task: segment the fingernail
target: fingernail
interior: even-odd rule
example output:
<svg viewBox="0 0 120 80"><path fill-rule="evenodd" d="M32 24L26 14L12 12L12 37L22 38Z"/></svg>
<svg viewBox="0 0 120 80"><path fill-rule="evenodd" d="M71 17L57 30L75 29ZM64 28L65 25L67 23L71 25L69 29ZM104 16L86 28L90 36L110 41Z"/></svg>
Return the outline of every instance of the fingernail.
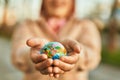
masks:
<svg viewBox="0 0 120 80"><path fill-rule="evenodd" d="M53 77L53 74L49 74L50 77Z"/></svg>
<svg viewBox="0 0 120 80"><path fill-rule="evenodd" d="M59 74L58 75L57 73L56 78L59 78Z"/></svg>
<svg viewBox="0 0 120 80"><path fill-rule="evenodd" d="M63 57L61 57L60 60L65 61L65 58Z"/></svg>
<svg viewBox="0 0 120 80"><path fill-rule="evenodd" d="M28 46L32 46L33 42L32 43L32 39L28 39L26 42L26 43Z"/></svg>
<svg viewBox="0 0 120 80"><path fill-rule="evenodd" d="M80 49L81 50L79 45L77 45L77 47L76 52L79 53L80 53Z"/></svg>
<svg viewBox="0 0 120 80"><path fill-rule="evenodd" d="M46 54L42 54L41 56L46 59L48 58Z"/></svg>
<svg viewBox="0 0 120 80"><path fill-rule="evenodd" d="M54 66L58 66L59 65L59 61L58 60L54 60L54 64L53 62Z"/></svg>

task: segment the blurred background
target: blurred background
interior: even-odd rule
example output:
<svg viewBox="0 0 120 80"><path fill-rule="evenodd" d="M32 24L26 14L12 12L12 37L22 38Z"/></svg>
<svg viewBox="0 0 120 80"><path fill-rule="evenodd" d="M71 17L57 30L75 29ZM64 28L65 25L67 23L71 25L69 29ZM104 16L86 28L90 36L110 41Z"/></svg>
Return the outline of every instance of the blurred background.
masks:
<svg viewBox="0 0 120 80"><path fill-rule="evenodd" d="M76 16L81 19L87 18L92 20L97 26L101 34L102 38L102 52L101 57L102 55L102 60L100 66L96 69L95 70L90 72L90 80L120 80L120 0L77 0L76 3ZM39 17L39 13L41 2L41 0L0 0L0 80L21 80L23 75L22 74L22 73L18 71L12 66L10 57L11 51L11 36L14 29L17 24L26 19L30 19L35 20Z"/></svg>

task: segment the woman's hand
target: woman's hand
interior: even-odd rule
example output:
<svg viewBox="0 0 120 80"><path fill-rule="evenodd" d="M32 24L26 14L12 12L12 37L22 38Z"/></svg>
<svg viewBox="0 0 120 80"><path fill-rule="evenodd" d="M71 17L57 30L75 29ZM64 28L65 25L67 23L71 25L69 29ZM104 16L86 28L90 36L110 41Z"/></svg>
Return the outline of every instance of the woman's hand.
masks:
<svg viewBox="0 0 120 80"><path fill-rule="evenodd" d="M68 55L69 56L64 56L59 59L61 60L54 60L53 63L54 64L53 73L55 73L54 77L55 75L55 77L59 77L59 76L61 73L60 71L62 71L62 73L69 71L73 69L75 66L75 65L77 62L79 58L80 48L80 46L78 42L74 40L68 39L62 41L61 42L65 47L67 51Z"/></svg>
<svg viewBox="0 0 120 80"><path fill-rule="evenodd" d="M40 54L40 51L39 51L48 41L44 39L40 39L36 38L34 39L30 39L27 41L27 45L31 47L31 49L30 56L32 60L35 64L35 68L43 74L46 75L54 76L54 77L58 78L60 74L64 74L62 73L72 70L74 67L79 58L80 49L79 45L76 41L68 39L61 41L61 42L65 47L68 53L68 56L64 56L59 59L61 60L56 60L52 61L54 60L48 58L46 54Z"/></svg>
<svg viewBox="0 0 120 80"><path fill-rule="evenodd" d="M51 65L53 64L53 60L52 59L48 59L47 55L45 54L40 54L40 50L48 41L44 39L34 38L35 39L30 39L27 41L27 45L31 47L31 49L30 56L32 60L35 64L35 68L42 73L42 74L47 75L53 76L53 72L52 74L53 69Z"/></svg>

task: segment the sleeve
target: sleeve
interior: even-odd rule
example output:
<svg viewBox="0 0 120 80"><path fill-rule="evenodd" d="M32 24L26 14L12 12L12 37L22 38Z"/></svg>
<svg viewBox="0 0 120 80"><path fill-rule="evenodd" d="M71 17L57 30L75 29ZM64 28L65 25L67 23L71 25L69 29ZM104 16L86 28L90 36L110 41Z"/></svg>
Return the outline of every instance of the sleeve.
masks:
<svg viewBox="0 0 120 80"><path fill-rule="evenodd" d="M98 31L96 26L90 21L86 20L85 22L84 20L81 26L83 26L82 33L79 37L79 38L78 40L81 47L81 51L79 60L78 65L78 67L82 70L91 70L98 66L99 62L100 64L101 56L101 40L99 31Z"/></svg>
<svg viewBox="0 0 120 80"><path fill-rule="evenodd" d="M29 72L33 70L33 65L31 60L30 59L29 52L30 54L30 48L26 45L26 41L34 36L32 34L30 31L27 23L25 22L23 23L16 27L16 28L13 34L12 39L12 62L15 66L16 67L22 71L24 72L28 72L29 70Z"/></svg>

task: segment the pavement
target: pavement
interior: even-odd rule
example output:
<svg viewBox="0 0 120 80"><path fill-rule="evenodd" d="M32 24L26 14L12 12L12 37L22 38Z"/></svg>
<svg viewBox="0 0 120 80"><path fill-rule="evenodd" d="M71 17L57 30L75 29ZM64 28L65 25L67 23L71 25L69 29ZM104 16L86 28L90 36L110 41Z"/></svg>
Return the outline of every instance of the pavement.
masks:
<svg viewBox="0 0 120 80"><path fill-rule="evenodd" d="M112 66L105 64L101 64L99 67L91 72L90 73L90 80L120 80L120 68L113 66Z"/></svg>
<svg viewBox="0 0 120 80"><path fill-rule="evenodd" d="M11 56L11 41L5 38L1 37L0 38L0 80L22 80L23 76L23 74L19 71L16 69L15 68L11 63L10 54ZM98 68L93 71L90 72L90 80L120 80L120 68L114 67L109 65L103 64L101 64Z"/></svg>

